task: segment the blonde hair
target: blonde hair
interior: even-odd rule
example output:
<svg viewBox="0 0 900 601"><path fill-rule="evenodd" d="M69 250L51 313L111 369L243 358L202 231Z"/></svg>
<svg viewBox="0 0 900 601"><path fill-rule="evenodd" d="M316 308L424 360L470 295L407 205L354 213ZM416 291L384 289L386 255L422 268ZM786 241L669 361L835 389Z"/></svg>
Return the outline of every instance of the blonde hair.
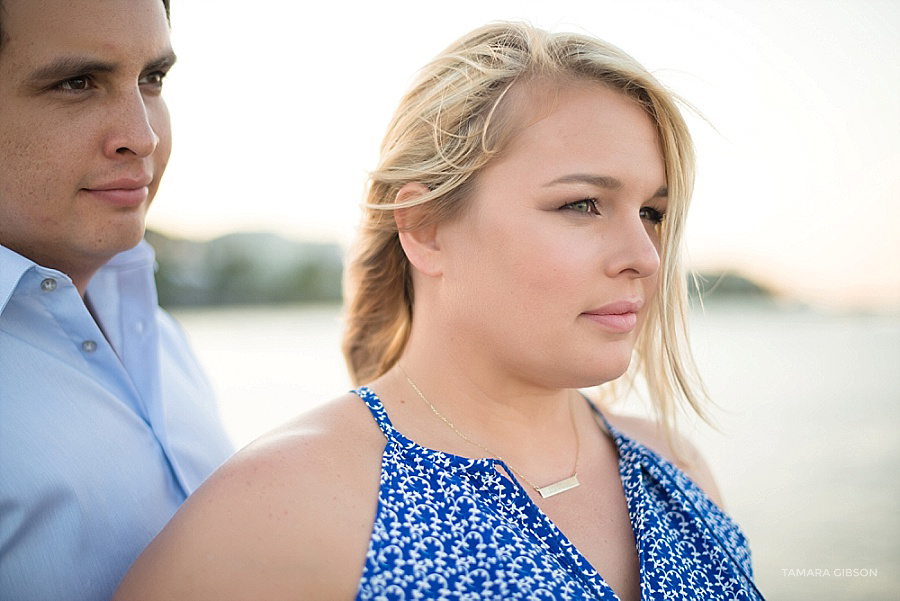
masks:
<svg viewBox="0 0 900 601"><path fill-rule="evenodd" d="M570 33L549 33L526 24L501 22L484 26L459 39L418 73L391 121L381 147L381 160L368 182L360 231L346 270L345 290L347 301L346 327L342 347L352 380L359 385L383 374L398 361L409 337L414 299L408 261L401 247L391 210L418 205L421 219L411 227L451 218L463 209L477 175L509 141L515 131L509 115L507 93L516 83L534 81L600 83L637 101L657 125L667 175L668 209L662 228L659 291L638 340L628 377L643 376L659 420L672 427L677 402L685 401L702 415L698 392L703 390L686 341L686 284L680 256L685 217L693 187L694 155L690 134L673 97L642 65L614 46L585 35ZM398 191L410 181L425 185L429 192L406 203L395 203Z"/></svg>

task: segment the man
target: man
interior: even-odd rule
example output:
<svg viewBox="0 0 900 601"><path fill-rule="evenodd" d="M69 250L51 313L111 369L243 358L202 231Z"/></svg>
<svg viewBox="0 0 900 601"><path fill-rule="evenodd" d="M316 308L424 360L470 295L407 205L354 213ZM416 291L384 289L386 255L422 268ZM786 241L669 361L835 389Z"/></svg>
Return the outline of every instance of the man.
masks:
<svg viewBox="0 0 900 601"><path fill-rule="evenodd" d="M183 500L231 452L208 385L176 325L158 308L152 274L153 252L142 240L146 211L156 191L170 153L170 123L161 92L163 79L175 60L168 31L168 0L0 0L0 598L19 601L108 599L133 559L163 526Z"/></svg>

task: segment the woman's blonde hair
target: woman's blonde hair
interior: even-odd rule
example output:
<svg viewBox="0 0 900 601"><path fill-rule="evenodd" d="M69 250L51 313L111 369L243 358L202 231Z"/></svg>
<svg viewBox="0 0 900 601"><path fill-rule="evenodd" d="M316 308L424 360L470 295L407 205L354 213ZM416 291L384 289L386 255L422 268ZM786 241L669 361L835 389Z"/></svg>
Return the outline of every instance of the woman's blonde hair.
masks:
<svg viewBox="0 0 900 601"><path fill-rule="evenodd" d="M410 334L414 298L408 261L401 247L392 210L416 205L420 219L414 226L451 218L463 209L477 175L516 133L508 108L510 88L524 82L573 83L600 83L637 101L657 125L667 176L668 208L662 228L659 291L637 342L628 377L642 376L660 420L671 426L678 401L685 401L702 415L698 392L703 390L688 347L685 318L686 283L680 256L684 223L694 180L694 152L689 132L672 94L635 60L612 45L585 35L570 33L549 33L526 24L502 22L484 26L459 39L418 73L410 90L404 95L382 142L380 162L368 181L360 231L348 264L345 285L347 303L346 326L342 348L353 382L362 384L383 374L399 360ZM426 186L428 193L406 203L395 202L399 190L410 181Z"/></svg>

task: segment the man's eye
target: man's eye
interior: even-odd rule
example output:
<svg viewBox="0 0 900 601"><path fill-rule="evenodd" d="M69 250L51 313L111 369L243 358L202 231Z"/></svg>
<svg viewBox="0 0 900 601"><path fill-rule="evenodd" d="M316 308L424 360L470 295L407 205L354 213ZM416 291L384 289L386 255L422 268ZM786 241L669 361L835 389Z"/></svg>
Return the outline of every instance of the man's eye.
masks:
<svg viewBox="0 0 900 601"><path fill-rule="evenodd" d="M156 72L149 73L142 77L140 81L140 85L148 85L156 87L161 87L163 83L164 78L166 77L166 73L160 71Z"/></svg>
<svg viewBox="0 0 900 601"><path fill-rule="evenodd" d="M88 77L74 77L58 83L55 88L66 91L81 91L89 89L91 83Z"/></svg>

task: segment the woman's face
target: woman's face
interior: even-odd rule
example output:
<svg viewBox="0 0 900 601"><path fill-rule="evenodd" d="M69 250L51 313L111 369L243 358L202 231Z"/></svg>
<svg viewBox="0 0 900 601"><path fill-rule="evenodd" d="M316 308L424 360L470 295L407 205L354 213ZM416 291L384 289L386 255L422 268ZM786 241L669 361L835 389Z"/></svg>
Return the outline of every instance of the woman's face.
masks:
<svg viewBox="0 0 900 601"><path fill-rule="evenodd" d="M520 90L513 114L522 128L506 149L478 176L468 207L461 216L437 227L437 242L444 258L440 291L441 304L453 336L480 365L544 387L584 387L615 379L626 371L637 336L657 288L659 257L659 223L667 208L665 168L654 123L635 101L596 83L553 89Z"/></svg>

